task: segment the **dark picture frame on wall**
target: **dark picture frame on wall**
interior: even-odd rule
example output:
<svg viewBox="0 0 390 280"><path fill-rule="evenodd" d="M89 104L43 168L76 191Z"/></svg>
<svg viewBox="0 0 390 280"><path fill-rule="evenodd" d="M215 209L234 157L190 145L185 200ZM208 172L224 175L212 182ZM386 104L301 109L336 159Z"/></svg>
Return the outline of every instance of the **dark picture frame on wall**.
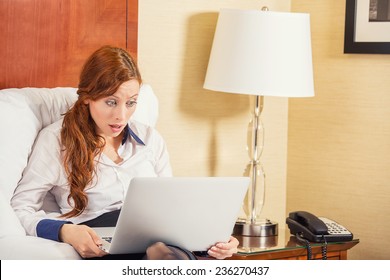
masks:
<svg viewBox="0 0 390 280"><path fill-rule="evenodd" d="M344 53L379 54L390 54L390 0L346 0L345 23L344 46Z"/></svg>

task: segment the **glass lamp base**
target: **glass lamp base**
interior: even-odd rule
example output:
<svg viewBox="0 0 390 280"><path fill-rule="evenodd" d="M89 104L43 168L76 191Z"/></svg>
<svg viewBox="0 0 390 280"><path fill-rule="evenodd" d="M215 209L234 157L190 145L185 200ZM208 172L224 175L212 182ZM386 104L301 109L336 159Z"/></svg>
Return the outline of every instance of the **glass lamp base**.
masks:
<svg viewBox="0 0 390 280"><path fill-rule="evenodd" d="M267 219L266 220L259 222L253 223L238 221L236 223L233 230L233 235L246 236L256 236L260 237L264 236L274 236L278 235L278 224Z"/></svg>

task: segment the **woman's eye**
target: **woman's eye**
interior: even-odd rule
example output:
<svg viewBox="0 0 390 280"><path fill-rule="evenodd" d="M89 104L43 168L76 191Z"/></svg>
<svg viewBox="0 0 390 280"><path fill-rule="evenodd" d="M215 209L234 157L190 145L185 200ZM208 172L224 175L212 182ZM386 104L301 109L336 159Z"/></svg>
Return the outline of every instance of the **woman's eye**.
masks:
<svg viewBox="0 0 390 280"><path fill-rule="evenodd" d="M129 101L126 103L128 107L132 107L136 105L138 103L135 101Z"/></svg>
<svg viewBox="0 0 390 280"><path fill-rule="evenodd" d="M107 100L106 103L108 106L113 107L117 105L115 104L117 104L115 100Z"/></svg>

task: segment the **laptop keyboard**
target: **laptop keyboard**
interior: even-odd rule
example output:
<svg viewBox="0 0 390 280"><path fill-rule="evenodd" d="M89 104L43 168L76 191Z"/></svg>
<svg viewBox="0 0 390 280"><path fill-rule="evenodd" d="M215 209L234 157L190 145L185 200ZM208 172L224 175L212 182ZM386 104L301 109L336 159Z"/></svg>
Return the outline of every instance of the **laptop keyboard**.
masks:
<svg viewBox="0 0 390 280"><path fill-rule="evenodd" d="M111 243L112 239L112 237L101 237L101 238L109 243Z"/></svg>

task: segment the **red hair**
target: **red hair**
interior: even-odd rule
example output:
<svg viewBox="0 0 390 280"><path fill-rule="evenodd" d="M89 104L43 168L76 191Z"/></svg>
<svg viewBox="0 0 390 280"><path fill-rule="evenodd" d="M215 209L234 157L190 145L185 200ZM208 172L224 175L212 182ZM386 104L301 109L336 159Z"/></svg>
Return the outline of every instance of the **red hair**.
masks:
<svg viewBox="0 0 390 280"><path fill-rule="evenodd" d="M65 115L63 122L61 133L61 141L63 148L63 163L70 189L68 200L69 205L73 199L74 206L71 211L61 216L68 218L80 215L85 209L88 203L88 197L84 189L91 183L96 170L95 163L95 158L101 154L105 145L105 139L98 135L95 130L96 126L90 114L88 105L84 102L89 99L94 101L114 94L122 83L131 80L135 79L141 84L142 80L137 66L133 58L123 49L110 46L104 46L93 53L86 61L82 69L77 93L79 95L78 99L72 107Z"/></svg>

